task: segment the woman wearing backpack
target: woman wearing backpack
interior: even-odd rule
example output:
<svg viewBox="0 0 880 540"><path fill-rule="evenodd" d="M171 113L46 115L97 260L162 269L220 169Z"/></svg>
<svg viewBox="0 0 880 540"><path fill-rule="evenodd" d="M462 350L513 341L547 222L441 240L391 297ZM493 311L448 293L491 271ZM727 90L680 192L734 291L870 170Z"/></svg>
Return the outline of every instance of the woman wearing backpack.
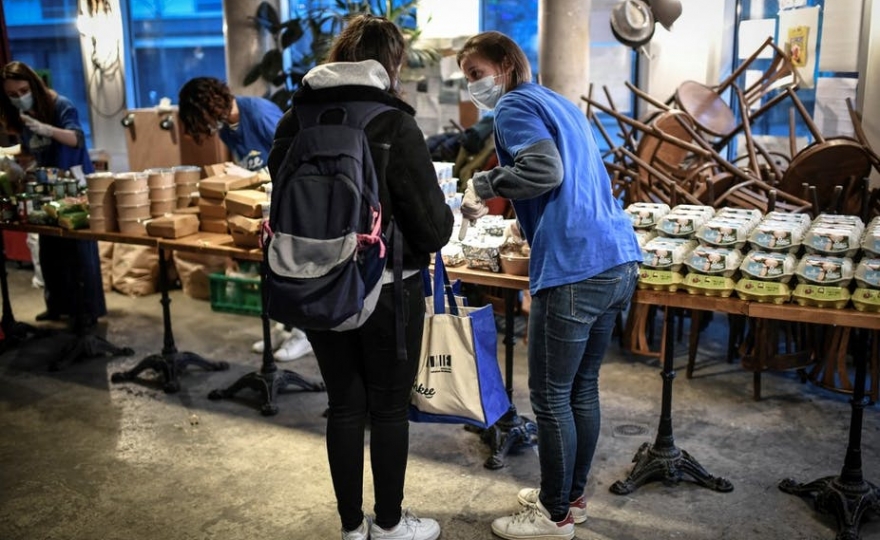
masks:
<svg viewBox="0 0 880 540"><path fill-rule="evenodd" d="M328 392L327 441L328 458L344 540L387 539L435 540L440 534L439 524L433 519L420 519L402 507L409 440L408 405L418 366L425 311L421 271L428 266L430 253L441 249L450 238L454 219L440 188L427 145L414 117L414 110L398 97L399 71L405 59L405 41L399 29L387 19L370 15L355 16L334 42L326 64L314 68L303 78L303 87L295 94L292 109L286 112L278 126L269 160L269 169L274 181L284 158L299 130L296 107L316 103L377 102L393 108L379 114L364 127L379 181L383 231L392 219L403 238L403 306L395 306L392 265L387 266L377 307L363 326L349 331L306 331L315 353ZM364 445L365 427L370 424L371 466L374 482L375 518L363 512ZM395 315L398 308L404 313L407 360L399 360L396 348Z"/></svg>
<svg viewBox="0 0 880 540"><path fill-rule="evenodd" d="M526 56L515 42L500 32L484 32L469 39L457 54L457 61L467 80L472 101L481 109L494 110L496 151L501 165L489 171L475 173L469 182L461 204L462 217L475 220L488 212L483 200L499 196L511 199L521 228L531 248L529 269L531 301L528 334L529 385L531 405L536 417L541 478L539 488L525 488L517 495L523 511L492 522L493 533L505 539L574 538L574 524L587 521L584 491L598 439L600 423L598 381L601 362L611 339L616 317L627 306L636 285L641 253L629 219L613 196L611 184L586 117L575 104L551 90L531 82L531 70Z"/></svg>

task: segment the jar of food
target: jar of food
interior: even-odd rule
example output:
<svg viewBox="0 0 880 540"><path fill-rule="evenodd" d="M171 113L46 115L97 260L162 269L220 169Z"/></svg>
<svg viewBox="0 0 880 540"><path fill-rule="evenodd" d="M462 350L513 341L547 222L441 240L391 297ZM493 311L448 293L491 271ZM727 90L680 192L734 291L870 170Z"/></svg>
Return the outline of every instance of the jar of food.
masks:
<svg viewBox="0 0 880 540"><path fill-rule="evenodd" d="M16 205L12 201L12 199L4 197L5 198L0 198L0 219L3 223L7 223L12 222L15 218L17 210Z"/></svg>
<svg viewBox="0 0 880 540"><path fill-rule="evenodd" d="M26 193L18 196L17 201L17 215L19 223L28 223L28 214L33 211L33 196Z"/></svg>
<svg viewBox="0 0 880 540"><path fill-rule="evenodd" d="M30 195L34 195L36 192L37 186L39 185L38 182L34 181L30 181L25 183L25 194Z"/></svg>

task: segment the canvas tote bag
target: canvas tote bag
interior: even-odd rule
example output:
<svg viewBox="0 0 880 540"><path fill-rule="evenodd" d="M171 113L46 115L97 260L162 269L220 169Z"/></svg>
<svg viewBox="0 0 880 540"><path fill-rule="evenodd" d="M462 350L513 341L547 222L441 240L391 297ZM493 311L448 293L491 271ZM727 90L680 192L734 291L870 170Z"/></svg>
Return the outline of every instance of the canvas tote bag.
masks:
<svg viewBox="0 0 880 540"><path fill-rule="evenodd" d="M426 314L419 369L413 387L410 411L411 420L421 422L468 424L484 428L491 427L511 406L502 378L497 359L497 334L491 305L480 307L466 307L454 294L448 280L442 258L438 252L435 262L432 295L426 299L430 304Z"/></svg>

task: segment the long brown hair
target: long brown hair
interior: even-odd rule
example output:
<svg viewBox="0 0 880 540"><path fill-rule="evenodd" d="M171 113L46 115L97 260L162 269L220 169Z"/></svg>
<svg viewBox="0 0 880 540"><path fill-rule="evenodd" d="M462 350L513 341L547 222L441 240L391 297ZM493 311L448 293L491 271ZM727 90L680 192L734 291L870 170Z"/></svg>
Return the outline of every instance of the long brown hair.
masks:
<svg viewBox="0 0 880 540"><path fill-rule="evenodd" d="M386 18L367 14L360 14L351 18L347 25L334 42L328 55L328 62L357 62L371 59L379 62L385 69L389 76L391 82L389 92L399 97L398 86L399 72L406 53L406 43L403 35L398 26Z"/></svg>
<svg viewBox="0 0 880 540"><path fill-rule="evenodd" d="M211 129L216 122L226 119L231 109L234 97L227 85L218 79L210 77L197 77L188 81L179 91L179 117L185 132L191 136L196 142L200 142L204 137L211 135Z"/></svg>
<svg viewBox="0 0 880 540"><path fill-rule="evenodd" d="M457 55L456 60L460 67L465 58L473 54L480 56L498 66L509 65L513 68L505 91L509 91L521 84L531 82L532 76L530 65L524 52L513 40L501 32L493 31L488 31L475 35L468 39Z"/></svg>
<svg viewBox="0 0 880 540"><path fill-rule="evenodd" d="M54 109L57 93L49 88L38 74L26 64L18 61L12 61L5 65L0 72L0 86L7 80L15 80L28 82L34 102L33 111L35 119L50 124L54 124ZM4 91L0 93L0 123L18 133L22 132L24 125L19 109L14 105Z"/></svg>

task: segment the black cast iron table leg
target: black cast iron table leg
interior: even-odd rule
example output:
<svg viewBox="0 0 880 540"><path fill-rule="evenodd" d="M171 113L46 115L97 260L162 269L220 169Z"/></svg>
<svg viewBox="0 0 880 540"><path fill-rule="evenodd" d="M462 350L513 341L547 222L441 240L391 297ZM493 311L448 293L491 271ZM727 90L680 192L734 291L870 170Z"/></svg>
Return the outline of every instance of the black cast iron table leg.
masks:
<svg viewBox="0 0 880 540"><path fill-rule="evenodd" d="M869 400L865 395L867 352L863 351L855 360L856 366L855 384L851 401L851 414L848 445L842 469L839 475L820 478L806 483L799 483L790 478L784 479L777 485L783 492L799 496L814 495L814 505L816 510L822 513L833 514L837 520L838 528L837 540L858 540L861 521L866 512L872 511L876 514L880 514L880 489L863 478L861 458L861 436L863 424L863 412Z"/></svg>
<svg viewBox="0 0 880 540"><path fill-rule="evenodd" d="M185 370L188 365L195 365L209 371L220 371L229 369L229 364L224 361L210 361L193 352L178 352L174 341L170 311L169 282L168 284L167 265L164 249L158 248L160 275L161 302L163 310L164 338L164 345L160 354L153 354L144 358L131 370L113 373L110 380L115 383L135 380L140 373L148 369L152 370L160 374L163 379L163 390L167 393L174 393L180 390L179 375Z"/></svg>
<svg viewBox="0 0 880 540"><path fill-rule="evenodd" d="M4 347L18 344L30 335L41 335L47 331L39 329L27 323L16 321L12 309L8 285L8 277L6 267L5 246L2 231L0 231L0 291L2 291L2 319L0 319L0 328L2 328L4 336Z"/></svg>
<svg viewBox="0 0 880 540"><path fill-rule="evenodd" d="M652 481L660 480L667 485L675 485L687 474L699 485L720 492L729 492L733 490L733 484L724 478L712 476L692 457L687 452L676 447L673 436L671 406L672 396L672 385L675 374L673 362L675 334L674 309L667 307L664 315L665 337L663 369L661 373L663 380L662 407L657 436L654 444L643 443L633 458L635 465L625 480L615 482L610 488L611 492L620 495L632 493L639 487Z"/></svg>
<svg viewBox="0 0 880 540"><path fill-rule="evenodd" d="M310 381L301 375L291 370L279 370L274 360L271 343L270 321L267 310L267 292L264 281L265 267L261 265L261 285L262 303L261 316L264 345L261 369L244 375L230 386L224 389L214 389L208 395L208 399L215 400L233 398L238 391L247 388L259 393L262 399L260 411L263 416L271 416L277 414L278 408L275 402L277 394L291 385L295 385L307 391L325 391L325 384L321 381Z"/></svg>
<svg viewBox="0 0 880 540"><path fill-rule="evenodd" d="M491 469L498 469L504 467L504 459L511 450L518 446L537 444L537 427L534 421L519 415L512 401L513 389L513 368L515 307L517 290L504 288L505 308L505 381L508 397L511 401L510 409L492 426L482 431L481 439L490 446L491 454L484 463L484 467Z"/></svg>

